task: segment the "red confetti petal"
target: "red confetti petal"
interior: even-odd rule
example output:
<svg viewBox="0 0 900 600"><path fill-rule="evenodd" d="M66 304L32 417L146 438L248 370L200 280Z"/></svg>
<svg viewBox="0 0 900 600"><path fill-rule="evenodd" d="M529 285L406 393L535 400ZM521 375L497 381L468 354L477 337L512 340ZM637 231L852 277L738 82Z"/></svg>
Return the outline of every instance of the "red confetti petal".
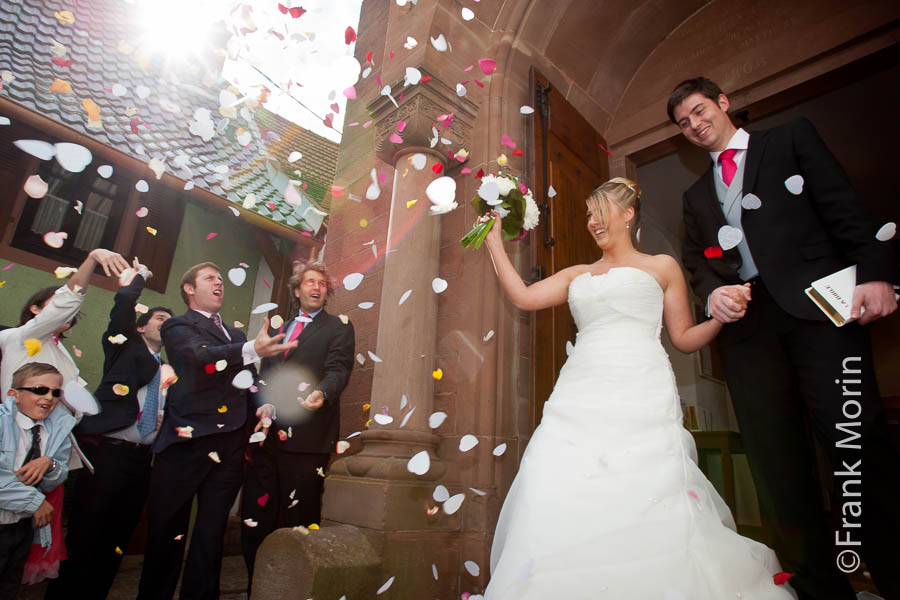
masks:
<svg viewBox="0 0 900 600"><path fill-rule="evenodd" d="M300 7L294 7L290 9L290 13L292 18L298 18L303 15L306 11L304 8Z"/></svg>
<svg viewBox="0 0 900 600"><path fill-rule="evenodd" d="M477 179L479 179L483 178L484 174L484 172L482 168L480 168L476 173L474 177Z"/></svg>
<svg viewBox="0 0 900 600"><path fill-rule="evenodd" d="M395 52L392 50L390 50L389 54L389 58L393 59L395 55Z"/></svg>
<svg viewBox="0 0 900 600"><path fill-rule="evenodd" d="M442 172L443 168L442 164L438 162L432 167L432 169L434 173L439 174Z"/></svg>
<svg viewBox="0 0 900 600"><path fill-rule="evenodd" d="M476 79L474 82L475 84L482 88L484 87L484 83Z"/></svg>
<svg viewBox="0 0 900 600"><path fill-rule="evenodd" d="M432 80L432 77L428 75L423 75L420 80L420 83L425 83Z"/></svg>
<svg viewBox="0 0 900 600"><path fill-rule="evenodd" d="M132 117L130 121L130 125L131 129L134 134L138 134L139 132L138 127L140 124L140 118L136 116Z"/></svg>
<svg viewBox="0 0 900 600"><path fill-rule="evenodd" d="M491 75L496 69L496 62L494 59L482 58L484 59L479 59L478 64L479 67L485 75Z"/></svg>
<svg viewBox="0 0 900 600"><path fill-rule="evenodd" d="M333 119L334 115L333 113L329 113L323 120L323 124L329 128L333 128Z"/></svg>
<svg viewBox="0 0 900 600"><path fill-rule="evenodd" d="M368 51L366 55L366 62L372 62L372 51Z"/></svg>
<svg viewBox="0 0 900 600"><path fill-rule="evenodd" d="M263 279L265 285L270 289L271 289L271 284L265 279Z"/></svg>
<svg viewBox="0 0 900 600"><path fill-rule="evenodd" d="M598 143L599 148L608 155L610 155L613 153L610 151L601 144Z"/></svg>
<svg viewBox="0 0 900 600"><path fill-rule="evenodd" d="M795 575L792 573L780 572L773 575L773 580L776 585L783 585L790 579Z"/></svg>
<svg viewBox="0 0 900 600"><path fill-rule="evenodd" d="M64 59L60 57L51 57L52 62L61 67L70 67L74 62L70 59Z"/></svg>
<svg viewBox="0 0 900 600"><path fill-rule="evenodd" d="M269 499L269 494L267 493L258 498L257 501L258 505L262 506L266 505Z"/></svg>
<svg viewBox="0 0 900 600"><path fill-rule="evenodd" d="M215 364L209 363L211 364L207 364L204 366L204 370L206 374L211 374L215 373L216 369Z"/></svg>
<svg viewBox="0 0 900 600"><path fill-rule="evenodd" d="M287 14L289 9L287 7L280 3L277 4L279 11L283 14Z"/></svg>
<svg viewBox="0 0 900 600"><path fill-rule="evenodd" d="M349 45L353 42L356 41L357 37L356 33L352 26L348 26L345 32L345 44Z"/></svg>
<svg viewBox="0 0 900 600"><path fill-rule="evenodd" d="M718 258L722 258L723 254L722 248L718 246L712 246L704 249L704 254L707 259Z"/></svg>
<svg viewBox="0 0 900 600"><path fill-rule="evenodd" d="M515 149L512 154L514 156L521 156L525 153L523 151L519 149Z"/></svg>

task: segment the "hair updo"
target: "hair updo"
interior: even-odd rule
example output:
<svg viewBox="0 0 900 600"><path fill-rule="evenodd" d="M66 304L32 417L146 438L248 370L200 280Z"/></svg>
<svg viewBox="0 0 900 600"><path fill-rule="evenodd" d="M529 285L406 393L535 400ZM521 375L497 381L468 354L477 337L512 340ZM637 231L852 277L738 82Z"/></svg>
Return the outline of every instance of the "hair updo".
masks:
<svg viewBox="0 0 900 600"><path fill-rule="evenodd" d="M588 208L594 215L596 220L601 223L608 222L611 204L615 204L620 210L624 211L630 207L634 209L634 217L629 221L632 244L636 247L638 242L637 238L641 223L640 200L642 190L638 184L626 178L616 177L601 185L592 192L586 201Z"/></svg>

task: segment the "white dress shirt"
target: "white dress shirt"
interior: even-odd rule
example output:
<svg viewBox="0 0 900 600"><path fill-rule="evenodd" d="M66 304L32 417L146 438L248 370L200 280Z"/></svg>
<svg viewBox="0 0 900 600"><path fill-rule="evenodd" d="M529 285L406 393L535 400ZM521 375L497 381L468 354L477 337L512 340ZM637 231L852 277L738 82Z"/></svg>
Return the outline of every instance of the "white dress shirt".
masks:
<svg viewBox="0 0 900 600"><path fill-rule="evenodd" d="M747 152L749 145L749 133L743 129L739 127L728 143L725 150L729 149L733 149L737 150L733 158L736 166L740 166ZM722 180L722 165L717 161L722 152L711 152L710 156L713 162L714 166L715 175Z"/></svg>

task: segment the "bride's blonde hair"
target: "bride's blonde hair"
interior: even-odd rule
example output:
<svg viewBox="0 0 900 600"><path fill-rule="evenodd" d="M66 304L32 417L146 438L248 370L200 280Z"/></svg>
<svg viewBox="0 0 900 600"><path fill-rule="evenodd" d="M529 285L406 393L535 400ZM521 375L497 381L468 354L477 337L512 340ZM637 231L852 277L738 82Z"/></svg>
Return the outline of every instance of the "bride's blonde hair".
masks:
<svg viewBox="0 0 900 600"><path fill-rule="evenodd" d="M625 210L630 207L634 209L634 217L629 221L631 242L636 248L638 241L637 237L641 222L640 207L641 188L638 184L626 178L616 177L601 185L594 190L586 200L587 207L593 214L596 220L601 223L608 222L610 211L610 204L614 203L620 210Z"/></svg>

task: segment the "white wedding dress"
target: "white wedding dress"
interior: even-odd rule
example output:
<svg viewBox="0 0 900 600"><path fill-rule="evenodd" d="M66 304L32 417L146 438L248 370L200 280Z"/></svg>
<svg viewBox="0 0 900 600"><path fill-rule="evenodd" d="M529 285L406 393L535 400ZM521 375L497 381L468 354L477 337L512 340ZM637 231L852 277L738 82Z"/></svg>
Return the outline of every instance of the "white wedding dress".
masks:
<svg viewBox="0 0 900 600"><path fill-rule="evenodd" d="M544 408L542 422L533 435L499 517L491 554L491 577L485 600L596 600L787 600L795 596L789 585L775 586L772 576L781 570L773 550L737 534L727 506L697 466L692 435L682 427L682 412L673 371L660 339L663 292L653 276L637 268L621 267L602 275L580 274L569 285L569 305L579 331L575 345Z"/></svg>

